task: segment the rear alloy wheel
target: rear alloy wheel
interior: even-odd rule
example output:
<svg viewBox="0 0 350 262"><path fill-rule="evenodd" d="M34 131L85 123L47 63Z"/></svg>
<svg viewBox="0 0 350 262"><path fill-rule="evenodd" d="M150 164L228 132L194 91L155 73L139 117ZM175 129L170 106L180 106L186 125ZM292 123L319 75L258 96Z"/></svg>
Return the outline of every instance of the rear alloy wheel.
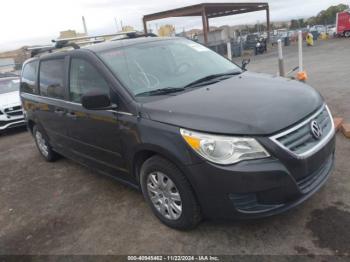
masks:
<svg viewBox="0 0 350 262"><path fill-rule="evenodd" d="M45 159L46 161L50 162L55 160L57 156L57 155L52 149L46 137L43 132L38 129L37 126L34 126L33 131L33 135L38 149L40 153Z"/></svg>
<svg viewBox="0 0 350 262"><path fill-rule="evenodd" d="M195 227L201 220L200 208L193 192L192 188L187 179L179 169L171 162L157 155L146 160L142 166L140 174L140 179L142 191L145 198L155 215L167 226L178 229L190 229Z"/></svg>

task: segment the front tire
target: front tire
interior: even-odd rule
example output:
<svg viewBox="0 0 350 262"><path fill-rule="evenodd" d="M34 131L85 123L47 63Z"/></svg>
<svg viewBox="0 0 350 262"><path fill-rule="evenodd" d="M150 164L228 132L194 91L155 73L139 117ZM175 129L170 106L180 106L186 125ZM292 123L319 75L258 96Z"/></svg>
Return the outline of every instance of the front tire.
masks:
<svg viewBox="0 0 350 262"><path fill-rule="evenodd" d="M192 190L191 186L181 171L171 162L159 156L154 156L145 161L145 162L142 166L140 174L140 179L142 191L145 198L157 218L166 225L172 228L179 229L190 229L198 225L201 220L200 208Z"/></svg>
<svg viewBox="0 0 350 262"><path fill-rule="evenodd" d="M57 154L53 151L51 146L48 141L47 136L36 126L34 126L33 129L33 134L35 141L37 147L40 153L44 158L46 161L50 162L54 161L57 157Z"/></svg>

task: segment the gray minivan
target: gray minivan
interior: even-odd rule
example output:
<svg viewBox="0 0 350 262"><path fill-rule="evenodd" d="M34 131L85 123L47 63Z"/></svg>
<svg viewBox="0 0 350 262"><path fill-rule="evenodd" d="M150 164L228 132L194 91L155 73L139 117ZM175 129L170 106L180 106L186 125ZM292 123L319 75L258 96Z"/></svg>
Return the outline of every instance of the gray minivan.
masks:
<svg viewBox="0 0 350 262"><path fill-rule="evenodd" d="M145 37L98 44L78 49L37 56L27 61L23 66L21 82L21 97L28 127L36 142L39 151L46 160L53 161L59 153L141 190L152 211L165 224L174 228L185 229L194 227L203 218L233 218L244 219L268 216L285 211L305 201L325 183L333 167L335 146L334 126L330 111L319 93L306 84L288 79L245 71L230 61L198 43L180 38Z"/></svg>

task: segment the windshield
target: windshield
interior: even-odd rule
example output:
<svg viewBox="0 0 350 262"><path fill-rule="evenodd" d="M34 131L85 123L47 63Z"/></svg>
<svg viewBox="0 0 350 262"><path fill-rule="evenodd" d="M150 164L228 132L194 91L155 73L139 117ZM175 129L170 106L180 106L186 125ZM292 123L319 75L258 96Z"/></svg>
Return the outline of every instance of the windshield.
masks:
<svg viewBox="0 0 350 262"><path fill-rule="evenodd" d="M19 90L19 79L17 78L13 79L13 78L11 79L0 79L0 94L2 94L17 91Z"/></svg>
<svg viewBox="0 0 350 262"><path fill-rule="evenodd" d="M182 88L197 80L211 75L231 73L240 73L241 69L237 66L228 60L209 49L195 42L183 39L176 40L156 41L119 48L102 52L99 55L121 81L135 96L146 92L168 88Z"/></svg>

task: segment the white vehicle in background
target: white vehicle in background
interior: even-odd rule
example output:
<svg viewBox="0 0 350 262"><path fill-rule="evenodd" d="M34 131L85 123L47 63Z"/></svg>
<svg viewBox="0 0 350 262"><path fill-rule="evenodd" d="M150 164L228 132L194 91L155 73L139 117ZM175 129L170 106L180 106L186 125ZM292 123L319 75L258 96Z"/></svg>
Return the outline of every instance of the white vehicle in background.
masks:
<svg viewBox="0 0 350 262"><path fill-rule="evenodd" d="M21 104L19 93L19 87L20 81L18 77L5 77L0 79L0 133L7 129L19 126L25 125L25 122Z"/></svg>
<svg viewBox="0 0 350 262"><path fill-rule="evenodd" d="M322 33L326 33L327 31L326 27L323 25L315 25L310 28L311 33L312 31L316 31L320 34Z"/></svg>
<svg viewBox="0 0 350 262"><path fill-rule="evenodd" d="M335 26L331 25L329 26L327 26L327 32L329 36L334 37L335 37L337 32L337 28Z"/></svg>

